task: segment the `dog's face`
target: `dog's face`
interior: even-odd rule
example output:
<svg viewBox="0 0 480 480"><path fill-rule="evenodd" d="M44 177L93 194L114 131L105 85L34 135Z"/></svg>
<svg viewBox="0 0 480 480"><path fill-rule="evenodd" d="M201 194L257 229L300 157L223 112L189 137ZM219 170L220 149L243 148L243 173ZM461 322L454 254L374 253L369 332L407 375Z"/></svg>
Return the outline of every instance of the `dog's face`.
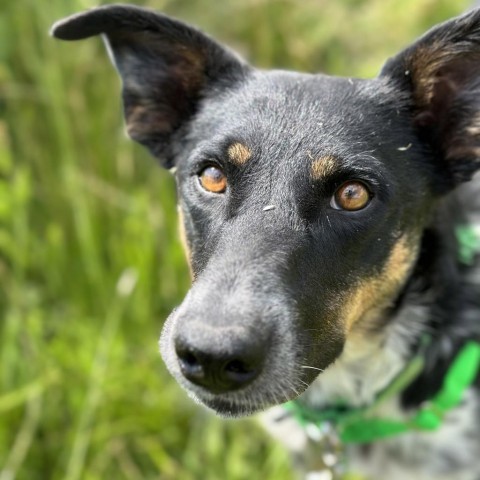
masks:
<svg viewBox="0 0 480 480"><path fill-rule="evenodd" d="M397 113L389 99L393 92L383 81L367 82L276 72L254 73L233 91L215 100L198 113L189 135L190 146L177 164L179 202L194 281L192 288L183 303L169 318L162 337L162 353L169 368L184 386L216 411L240 413L287 400L301 391L340 354L349 333L375 327L381 312L392 305L413 264L420 231L428 213L433 192L419 152L410 152L416 139L406 120L407 112ZM205 371L196 372L203 361ZM351 99L340 104L339 98ZM403 131L401 139L394 132Z"/></svg>
<svg viewBox="0 0 480 480"><path fill-rule="evenodd" d="M201 33L175 20L133 7L113 6L93 10L55 25L54 34L63 39L78 39L103 32L115 63L123 79L125 111L129 133L176 172L182 226L194 283L181 305L171 314L162 333L161 350L169 370L194 398L223 415L244 415L296 397L341 354L346 340L381 327L386 312L393 308L413 269L425 226L438 199L458 182L468 179L477 167L479 142L477 69L480 14L473 13L437 28L388 63L377 80L358 80L284 72L264 72L253 69Z"/></svg>

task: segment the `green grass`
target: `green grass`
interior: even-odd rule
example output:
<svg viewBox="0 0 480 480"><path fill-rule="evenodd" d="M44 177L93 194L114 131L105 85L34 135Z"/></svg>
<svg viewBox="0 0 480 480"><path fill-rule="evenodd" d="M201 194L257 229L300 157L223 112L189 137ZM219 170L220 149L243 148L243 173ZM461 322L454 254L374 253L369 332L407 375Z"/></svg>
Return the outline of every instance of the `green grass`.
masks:
<svg viewBox="0 0 480 480"><path fill-rule="evenodd" d="M145 152L124 137L118 81L98 40L69 44L55 41L46 34L52 22L61 17L98 3L90 0L3 0L0 16L0 480L97 480L292 479L287 457L281 447L270 441L253 420L222 422L191 403L166 372L158 354L157 343L163 320L188 290L188 274L177 235L174 181L156 165ZM374 75L383 60L433 24L459 12L468 3L443 0L328 0L248 0L226 1L158 0L148 5L191 21L240 50L257 64L345 74Z"/></svg>

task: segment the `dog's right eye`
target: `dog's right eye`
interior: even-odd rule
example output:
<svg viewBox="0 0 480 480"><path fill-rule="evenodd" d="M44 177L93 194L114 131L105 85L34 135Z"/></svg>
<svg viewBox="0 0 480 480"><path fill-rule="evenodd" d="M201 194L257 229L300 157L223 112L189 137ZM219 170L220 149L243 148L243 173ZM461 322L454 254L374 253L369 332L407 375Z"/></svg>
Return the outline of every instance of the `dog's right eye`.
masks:
<svg viewBox="0 0 480 480"><path fill-rule="evenodd" d="M226 177L224 173L220 168L213 166L208 166L200 172L199 177L199 182L203 189L209 192L220 194L225 192L227 185L227 181Z"/></svg>

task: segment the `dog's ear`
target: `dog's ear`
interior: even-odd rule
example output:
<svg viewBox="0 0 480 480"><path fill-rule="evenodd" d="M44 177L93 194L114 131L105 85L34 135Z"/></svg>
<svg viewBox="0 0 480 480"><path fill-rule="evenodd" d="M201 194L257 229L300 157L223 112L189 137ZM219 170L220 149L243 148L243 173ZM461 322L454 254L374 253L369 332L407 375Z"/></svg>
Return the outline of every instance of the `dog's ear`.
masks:
<svg viewBox="0 0 480 480"><path fill-rule="evenodd" d="M178 21L146 9L123 5L113 5L93 9L67 18L56 23L51 32L54 37L65 40L78 40L101 34L104 38L111 57L122 78L124 110L128 133L132 138L145 146L168 167L172 166L174 154L174 135L185 126L198 109L202 99L232 86L246 75L248 67L227 50L199 31Z"/></svg>
<svg viewBox="0 0 480 480"><path fill-rule="evenodd" d="M480 168L480 8L439 25L428 32L411 46L387 62L380 75L388 78L404 91L408 92L413 102L413 118L423 138L430 142L435 154L440 157L451 174L454 184L470 179L474 172Z"/></svg>

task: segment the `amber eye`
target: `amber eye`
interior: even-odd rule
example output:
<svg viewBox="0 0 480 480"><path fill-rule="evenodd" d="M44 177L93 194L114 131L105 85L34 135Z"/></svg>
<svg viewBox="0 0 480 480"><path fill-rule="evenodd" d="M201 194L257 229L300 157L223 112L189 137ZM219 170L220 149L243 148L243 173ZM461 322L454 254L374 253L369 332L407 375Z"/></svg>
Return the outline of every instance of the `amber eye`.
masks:
<svg viewBox="0 0 480 480"><path fill-rule="evenodd" d="M225 192L227 184L227 180L225 175L221 169L217 167L213 166L209 166L202 171L199 175L199 180L201 185L206 191L214 193L221 193Z"/></svg>
<svg viewBox="0 0 480 480"><path fill-rule="evenodd" d="M340 210L355 211L365 208L370 203L371 195L367 187L362 182L356 181L349 181L340 186L332 198L331 203L332 207Z"/></svg>

